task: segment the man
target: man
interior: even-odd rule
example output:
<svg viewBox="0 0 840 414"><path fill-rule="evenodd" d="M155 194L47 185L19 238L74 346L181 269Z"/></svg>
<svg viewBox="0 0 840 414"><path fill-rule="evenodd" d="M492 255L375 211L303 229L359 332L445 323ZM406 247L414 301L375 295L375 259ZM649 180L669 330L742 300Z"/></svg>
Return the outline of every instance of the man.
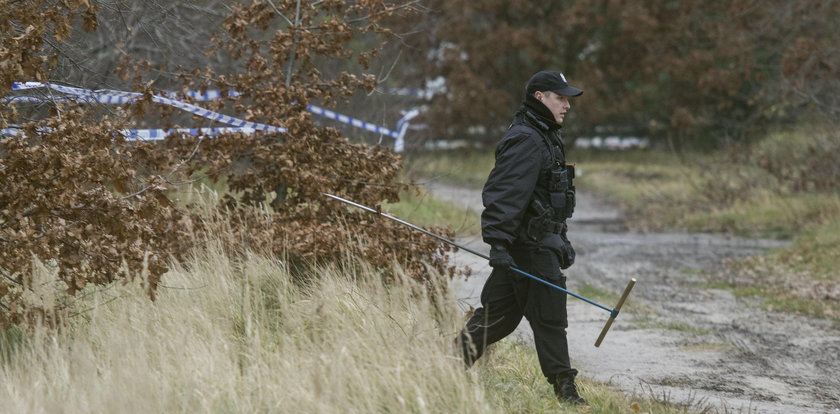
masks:
<svg viewBox="0 0 840 414"><path fill-rule="evenodd" d="M482 233L484 241L491 246L490 263L493 269L481 292L481 306L468 321L459 338L468 367L480 357L487 346L500 340L515 330L524 315L533 329L535 345L542 371L560 401L578 404L587 403L579 395L574 381L577 371L570 366L566 336L567 318L565 293L509 270L513 266L564 288L566 279L561 271L573 264L575 253L566 235L566 219L571 217L575 202L573 167L565 164L565 148L558 131L570 107L569 98L581 95L583 91L569 85L562 73L554 71L542 71L533 75L527 83L525 101L496 149L496 162L483 189Z"/></svg>

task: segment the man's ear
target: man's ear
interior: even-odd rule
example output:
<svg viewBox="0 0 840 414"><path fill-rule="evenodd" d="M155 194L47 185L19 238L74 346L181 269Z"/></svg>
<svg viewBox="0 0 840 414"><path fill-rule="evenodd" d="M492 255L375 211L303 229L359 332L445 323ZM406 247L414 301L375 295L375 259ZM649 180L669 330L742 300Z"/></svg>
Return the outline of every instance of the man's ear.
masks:
<svg viewBox="0 0 840 414"><path fill-rule="evenodd" d="M541 101L541 98L544 96L542 92L540 91L535 91L533 95L536 99Z"/></svg>

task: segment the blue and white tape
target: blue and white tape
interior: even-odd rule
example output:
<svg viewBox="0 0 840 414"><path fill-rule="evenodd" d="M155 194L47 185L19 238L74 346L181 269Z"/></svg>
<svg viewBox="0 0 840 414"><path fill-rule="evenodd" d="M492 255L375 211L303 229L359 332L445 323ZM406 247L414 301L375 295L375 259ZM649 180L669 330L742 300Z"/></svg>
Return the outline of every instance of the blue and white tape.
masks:
<svg viewBox="0 0 840 414"><path fill-rule="evenodd" d="M91 90L47 83L34 82L12 83L12 90L22 90L40 88L48 88L69 95L81 98L82 101L109 104L122 104L132 102L143 97L141 93L110 90ZM275 126L238 119L191 104L164 97L159 95L152 95L152 101L177 108L201 117L232 126L242 128L250 128L261 131L280 133L284 133L288 130L283 127Z"/></svg>
<svg viewBox="0 0 840 414"><path fill-rule="evenodd" d="M375 124L370 123L354 118L323 108L313 105L308 105L306 109L315 114L320 115L355 127L367 130L372 132L390 136L394 138L398 138L398 132L389 129Z"/></svg>
<svg viewBox="0 0 840 414"><path fill-rule="evenodd" d="M177 133L196 136L202 135L207 136L214 136L225 133L243 133L247 135L253 134L257 131L253 128L220 127L222 128L190 128L168 129L137 129L121 130L120 132L125 136L127 140L141 140L145 141L162 140L167 136L173 133Z"/></svg>
<svg viewBox="0 0 840 414"><path fill-rule="evenodd" d="M246 133L260 131L286 133L287 128L247 121L222 114L191 104L174 99L179 96L177 92L167 92L166 96L152 95L152 101L165 104L214 121L234 126L235 128L180 129L176 132L202 131L206 135L215 135L214 130L226 132L234 130ZM90 103L113 104L123 104L133 102L143 97L140 93L106 89L93 90L39 82L12 83L12 90L24 90L40 88L47 88L70 96L55 97L48 100L73 100ZM404 117L397 122L397 130L393 130L313 105L308 105L306 109L314 114L322 116L359 128L396 139L394 152L402 152L408 121L415 116ZM161 139L173 130L153 129L144 130L128 130L127 139ZM203 101L219 99L225 94L218 90L208 90L204 91L187 91L186 95L198 101ZM41 102L49 99L40 97L22 96L11 96L2 99L3 103L12 102ZM227 96L239 96L237 91L228 91Z"/></svg>
<svg viewBox="0 0 840 414"><path fill-rule="evenodd" d="M250 135L257 131L253 128L221 127L219 128L189 128L167 129L126 129L117 131L130 141L151 141L162 140L167 136L174 133L197 136L214 136L225 133L242 133ZM14 136L20 134L21 130L15 127L0 129L0 136ZM49 132L49 129L44 129L43 132Z"/></svg>

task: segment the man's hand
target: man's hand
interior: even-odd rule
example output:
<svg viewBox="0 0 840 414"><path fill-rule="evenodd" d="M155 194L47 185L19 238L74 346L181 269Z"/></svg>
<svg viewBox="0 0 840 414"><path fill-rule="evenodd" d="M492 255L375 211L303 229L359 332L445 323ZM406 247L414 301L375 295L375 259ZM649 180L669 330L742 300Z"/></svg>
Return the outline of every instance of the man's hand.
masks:
<svg viewBox="0 0 840 414"><path fill-rule="evenodd" d="M513 265L513 260L511 256L508 251L506 246L502 244L492 244L489 256L490 258L489 262L490 266L496 269L505 270Z"/></svg>

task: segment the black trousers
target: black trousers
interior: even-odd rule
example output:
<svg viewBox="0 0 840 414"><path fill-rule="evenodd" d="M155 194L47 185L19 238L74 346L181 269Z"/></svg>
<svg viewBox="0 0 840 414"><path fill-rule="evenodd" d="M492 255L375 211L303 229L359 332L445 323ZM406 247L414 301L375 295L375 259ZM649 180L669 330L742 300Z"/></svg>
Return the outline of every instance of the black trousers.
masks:
<svg viewBox="0 0 840 414"><path fill-rule="evenodd" d="M520 322L523 316L528 320L533 331L536 349L543 374L550 380L559 374L574 374L578 371L571 369L566 336L566 329L568 325L566 305L567 297L565 293L510 270L500 270L494 269L484 286L481 295L481 306L468 321L459 338L466 364L469 366L483 354L486 347L500 340L513 332ZM516 267L538 277L564 288L566 279L561 272L558 258L554 252L548 249L534 248L511 251Z"/></svg>

